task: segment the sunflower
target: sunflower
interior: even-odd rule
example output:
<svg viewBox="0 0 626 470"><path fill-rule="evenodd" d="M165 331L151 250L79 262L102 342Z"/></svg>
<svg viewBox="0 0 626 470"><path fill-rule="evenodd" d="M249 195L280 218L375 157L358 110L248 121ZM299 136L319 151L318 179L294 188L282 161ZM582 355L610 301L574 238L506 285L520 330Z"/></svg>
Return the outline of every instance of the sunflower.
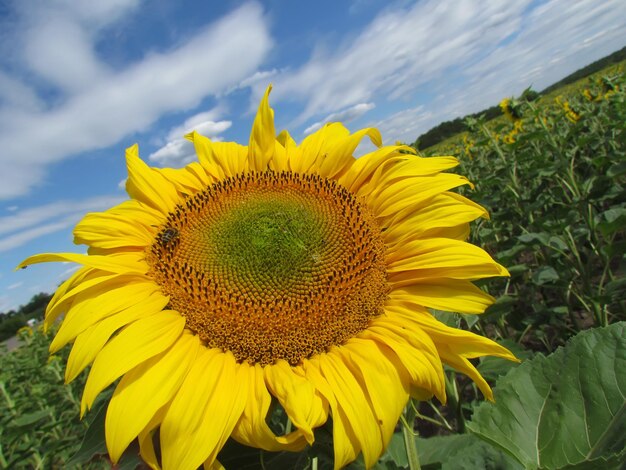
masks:
<svg viewBox="0 0 626 470"><path fill-rule="evenodd" d="M68 383L91 364L81 403L81 415L91 407L99 393L119 379L106 412L105 435L110 458L116 463L131 441L138 437L141 455L151 467L194 469L203 464L210 468L227 439L271 451L299 451L314 442L314 430L332 418L335 469L342 467L362 453L366 465L371 468L385 449L409 397L445 399L443 363L469 375L488 399L492 399L491 389L468 359L488 354L514 360L513 354L489 339L445 325L435 319L429 309L479 314L495 300L470 281L508 273L483 250L465 242L471 221L488 215L482 207L449 190L470 184L466 178L445 171L458 165L453 157L419 158L408 146L382 146L380 133L371 127L351 134L341 123L329 123L297 145L286 131L275 134L273 112L268 101L270 86L261 101L248 146L212 141L194 132L186 136L193 144L200 160L180 169L153 169L139 159L137 145L127 149L128 180L126 186L130 199L104 212L87 214L74 230L75 242L88 245L88 254L38 254L24 261L19 267L41 262L76 262L84 266L58 288L46 311L46 326L65 315L49 350L53 353L73 341L65 373ZM277 436L265 422L274 399L283 407L292 424L290 433ZM378 149L355 160L353 152L366 135ZM155 451L155 441L160 440L160 459Z"/></svg>

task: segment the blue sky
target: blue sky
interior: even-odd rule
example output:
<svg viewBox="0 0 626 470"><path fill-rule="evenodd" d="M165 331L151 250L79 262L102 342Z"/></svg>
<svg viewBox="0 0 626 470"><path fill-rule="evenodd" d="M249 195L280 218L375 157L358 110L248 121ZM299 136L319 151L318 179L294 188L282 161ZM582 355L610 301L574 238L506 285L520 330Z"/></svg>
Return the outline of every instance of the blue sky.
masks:
<svg viewBox="0 0 626 470"><path fill-rule="evenodd" d="M274 86L270 101L276 112L277 129L287 128L297 141L327 121L341 120L352 130L374 125L382 131L385 143L410 142L433 125L496 104L503 97L517 94L530 85L538 91L581 67L626 45L626 3L622 0L520 0L516 1L458 0L385 1L371 0L302 2L275 0L262 2L134 0L79 2L72 0L6 0L0 3L0 313L25 303L38 291L50 292L77 267L71 264L38 265L14 273L13 269L24 257L38 252L85 251L84 247L72 245L72 227L86 212L103 210L124 200L124 149L137 141L143 159L156 166L180 166L194 159L191 146L181 138L191 128L214 139L246 143L258 99L270 81Z"/></svg>

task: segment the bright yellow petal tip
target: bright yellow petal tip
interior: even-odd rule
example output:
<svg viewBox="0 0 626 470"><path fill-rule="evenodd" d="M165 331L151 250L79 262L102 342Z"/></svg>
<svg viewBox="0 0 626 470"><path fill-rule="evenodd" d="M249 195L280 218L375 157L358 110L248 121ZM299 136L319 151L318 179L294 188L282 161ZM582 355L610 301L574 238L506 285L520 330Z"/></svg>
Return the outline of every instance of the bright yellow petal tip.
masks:
<svg viewBox="0 0 626 470"><path fill-rule="evenodd" d="M274 124L274 112L269 104L269 95L273 86L269 85L266 90L260 104L253 124L248 147L248 152L251 168L260 171L267 169L268 165L274 154L276 136Z"/></svg>

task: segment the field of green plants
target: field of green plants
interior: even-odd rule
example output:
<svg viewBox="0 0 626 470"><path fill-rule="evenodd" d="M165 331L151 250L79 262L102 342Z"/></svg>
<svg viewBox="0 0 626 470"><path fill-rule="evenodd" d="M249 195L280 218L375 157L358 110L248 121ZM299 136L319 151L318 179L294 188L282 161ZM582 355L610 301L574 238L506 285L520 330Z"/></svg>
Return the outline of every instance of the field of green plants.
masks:
<svg viewBox="0 0 626 470"><path fill-rule="evenodd" d="M474 224L471 241L485 248L512 273L510 278L483 282L481 286L499 299L484 315L474 316L435 312L443 322L484 334L508 346L522 361L521 365L490 357L474 363L494 388L496 404L486 403L470 380L447 369L448 403L412 402L407 409L388 450L377 465L378 469L530 469L618 469L626 465L626 243L626 79L624 63L535 100L509 98L501 103L505 115L490 122L472 118L468 123L470 131L419 152L423 155L455 154L462 163L456 171L467 176L476 186L464 192L488 209L491 218ZM20 334L25 345L12 353L0 352L0 468L110 468L104 449L102 428L103 414L97 406L80 422L79 403L84 377L67 386L63 385L63 368L68 350L48 358L49 334L26 328ZM228 468L327 468L333 455L327 426L317 431L315 447L304 454L275 454L247 449L229 442L218 458ZM141 462L131 448L118 468L136 468ZM365 468L358 460L348 468Z"/></svg>

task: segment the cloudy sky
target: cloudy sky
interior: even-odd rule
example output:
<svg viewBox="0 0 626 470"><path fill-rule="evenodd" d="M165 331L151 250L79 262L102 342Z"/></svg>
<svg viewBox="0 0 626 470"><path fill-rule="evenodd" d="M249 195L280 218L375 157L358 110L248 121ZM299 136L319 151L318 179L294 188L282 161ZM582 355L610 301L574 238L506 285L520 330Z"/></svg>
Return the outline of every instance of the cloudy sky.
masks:
<svg viewBox="0 0 626 470"><path fill-rule="evenodd" d="M270 99L276 111L277 129L288 128L297 141L326 122L341 120L352 130L374 125L382 131L385 143L413 142L417 136L439 122L485 108L532 85L538 91L583 66L626 45L626 3L622 0L437 0L405 1L373 0L294 2L286 0L205 2L198 0L111 0L96 2L65 0L5 0L0 3L0 313L27 302L34 293L52 290L77 267L70 264L39 265L15 273L13 269L23 257L40 252L68 251L83 252L85 248L72 245L72 227L86 212L103 210L123 200L124 149L137 141L142 157L157 166L180 166L194 159L192 149L181 137L191 129L218 140L247 142L254 109L268 83L275 85Z"/></svg>

